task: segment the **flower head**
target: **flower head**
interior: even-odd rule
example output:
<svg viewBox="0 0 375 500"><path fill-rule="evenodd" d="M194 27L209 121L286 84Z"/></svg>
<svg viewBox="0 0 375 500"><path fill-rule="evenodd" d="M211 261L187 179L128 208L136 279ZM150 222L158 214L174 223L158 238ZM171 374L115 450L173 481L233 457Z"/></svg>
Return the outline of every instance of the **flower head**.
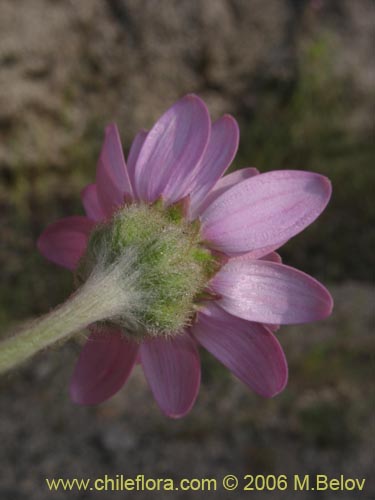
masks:
<svg viewBox="0 0 375 500"><path fill-rule="evenodd" d="M163 412L170 417L182 417L190 410L196 398L200 383L199 345L203 346L249 387L260 395L270 397L282 391L287 381L287 365L283 351L274 333L278 325L310 322L328 316L332 309L332 299L328 291L316 280L302 272L282 264L275 250L314 221L327 205L331 192L330 181L321 175L302 171L276 171L260 174L255 168L246 168L222 177L237 152L239 136L237 122L227 114L212 124L205 103L195 95L187 95L166 111L149 131L142 131L135 137L125 163L118 131L114 124L108 125L98 164L95 184L91 184L82 191L82 200L86 215L65 218L49 226L39 238L38 247L42 254L54 262L74 271L77 283L84 282L97 266L116 270L116 279L124 291L123 307L104 322L94 325L77 362L70 386L71 399L80 404L97 404L109 398L123 386L136 363L140 363L156 400Z"/></svg>

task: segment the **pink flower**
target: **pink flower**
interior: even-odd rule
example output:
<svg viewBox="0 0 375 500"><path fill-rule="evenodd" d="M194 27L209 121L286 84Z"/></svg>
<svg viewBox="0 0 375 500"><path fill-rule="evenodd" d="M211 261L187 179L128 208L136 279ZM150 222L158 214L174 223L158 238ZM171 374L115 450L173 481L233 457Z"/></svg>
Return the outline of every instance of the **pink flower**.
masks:
<svg viewBox="0 0 375 500"><path fill-rule="evenodd" d="M189 221L200 220L201 240L206 247L225 256L225 262L207 285L217 298L199 302L199 309L184 331L175 336L146 338L141 342L135 342L120 328L102 324L93 329L81 353L73 374L69 392L74 402L82 404L97 404L111 397L123 386L137 361L141 364L156 401L166 415L176 418L185 415L193 406L200 384L199 344L208 350L248 387L264 397L272 397L284 389L287 381L287 365L283 351L273 332L279 324L305 323L327 317L331 312L333 303L329 292L316 280L302 272L282 264L275 250L314 221L327 205L331 192L330 180L318 174L301 171L276 171L260 174L255 168L246 168L222 177L236 154L239 137L237 122L227 114L212 124L205 104L196 95L187 95L176 103L161 116L149 132L142 131L135 137L125 165L118 129L114 124L108 125L98 164L95 184L88 185L81 193L86 216L67 217L49 226L39 238L38 247L42 254L52 261L74 271L86 250L89 236L94 227L108 219L126 203L152 203L161 198L166 206L185 200L185 216Z"/></svg>

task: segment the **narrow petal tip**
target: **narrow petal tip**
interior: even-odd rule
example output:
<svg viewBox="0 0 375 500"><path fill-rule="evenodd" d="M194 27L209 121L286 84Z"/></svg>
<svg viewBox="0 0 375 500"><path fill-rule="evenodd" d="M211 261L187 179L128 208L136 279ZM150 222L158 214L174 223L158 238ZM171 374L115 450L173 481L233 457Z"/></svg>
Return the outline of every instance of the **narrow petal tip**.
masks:
<svg viewBox="0 0 375 500"><path fill-rule="evenodd" d="M201 376L199 355L194 341L189 334L185 333L170 340L156 339L143 343L140 348L141 360L146 379L161 410L166 416L176 419L183 417L191 410L198 394Z"/></svg>
<svg viewBox="0 0 375 500"><path fill-rule="evenodd" d="M73 402L80 405L90 406L99 404L107 400L120 390L125 383L129 376L137 359L138 351L138 345L125 339L122 333L119 330L104 329L93 331L82 349L78 360L74 369L69 388L70 397Z"/></svg>
<svg viewBox="0 0 375 500"><path fill-rule="evenodd" d="M71 216L59 220L49 225L42 233L37 240L36 244L39 251L44 257L56 264L71 270L74 270L79 260L82 256L86 248L89 234L95 223L86 217L80 216Z"/></svg>

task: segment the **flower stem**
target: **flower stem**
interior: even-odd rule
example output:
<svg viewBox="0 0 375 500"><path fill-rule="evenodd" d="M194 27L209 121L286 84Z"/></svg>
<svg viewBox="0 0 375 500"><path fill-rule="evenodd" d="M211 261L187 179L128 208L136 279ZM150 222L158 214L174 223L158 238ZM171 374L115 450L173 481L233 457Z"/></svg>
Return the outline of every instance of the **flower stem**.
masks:
<svg viewBox="0 0 375 500"><path fill-rule="evenodd" d="M75 333L83 329L92 323L112 317L118 313L124 305L124 293L119 291L110 273L106 275L93 273L87 282L83 285L64 303L40 318L24 325L13 335L0 342L0 374L16 366L29 358L41 350L59 341L66 340ZM122 301L118 300L121 295Z"/></svg>

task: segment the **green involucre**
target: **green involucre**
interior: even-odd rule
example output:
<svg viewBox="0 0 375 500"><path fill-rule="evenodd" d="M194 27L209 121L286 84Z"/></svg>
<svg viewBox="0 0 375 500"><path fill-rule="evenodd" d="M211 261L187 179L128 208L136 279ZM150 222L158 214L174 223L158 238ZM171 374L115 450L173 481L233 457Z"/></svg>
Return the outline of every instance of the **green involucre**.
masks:
<svg viewBox="0 0 375 500"><path fill-rule="evenodd" d="M188 224L182 215L182 208L176 205L165 209L159 201L151 206L144 204L127 206L118 211L110 222L98 227L91 235L86 254L80 263L77 276L80 281L86 279L98 261L104 257L104 266L122 266L127 271L120 276L124 287L131 288L137 299L132 302L132 311L124 311L123 316L110 320L123 326L128 334L136 338L142 338L146 336L167 335L177 333L190 323L194 314L194 299L200 295L205 288L209 280L218 269L217 261L210 251L201 246L199 227L198 223ZM129 275L129 266L132 270Z"/></svg>

